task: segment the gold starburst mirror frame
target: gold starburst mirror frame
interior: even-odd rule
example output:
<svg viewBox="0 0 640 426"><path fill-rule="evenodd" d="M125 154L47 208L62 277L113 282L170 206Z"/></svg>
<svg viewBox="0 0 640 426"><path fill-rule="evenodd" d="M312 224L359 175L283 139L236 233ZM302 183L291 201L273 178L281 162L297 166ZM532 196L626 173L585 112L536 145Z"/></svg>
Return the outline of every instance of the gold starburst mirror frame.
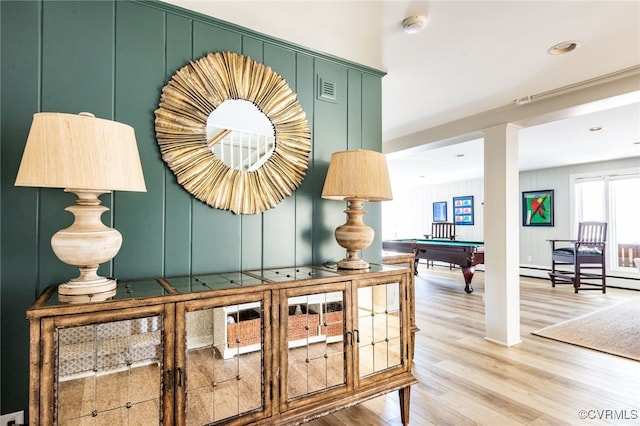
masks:
<svg viewBox="0 0 640 426"><path fill-rule="evenodd" d="M163 159L176 176L179 184L195 197L215 208L229 210L237 214L257 214L274 207L299 187L307 171L311 148L309 124L296 96L284 79L268 67L242 55L230 52L215 52L191 62L176 72L162 90L159 107L155 112L155 124L156 136Z"/></svg>

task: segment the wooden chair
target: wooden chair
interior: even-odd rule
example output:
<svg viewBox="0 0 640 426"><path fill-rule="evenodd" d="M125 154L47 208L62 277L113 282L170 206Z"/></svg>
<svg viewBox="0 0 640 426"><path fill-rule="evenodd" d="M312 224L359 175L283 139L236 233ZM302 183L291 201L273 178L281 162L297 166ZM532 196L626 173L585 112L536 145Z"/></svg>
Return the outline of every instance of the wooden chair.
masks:
<svg viewBox="0 0 640 426"><path fill-rule="evenodd" d="M455 232L455 223L451 222L432 222L432 230L431 234L425 234L425 238L430 239L444 239L455 240L456 235Z"/></svg>
<svg viewBox="0 0 640 426"><path fill-rule="evenodd" d="M451 222L432 222L432 230L431 234L426 234L424 235L426 239L454 240L456 239L455 228L455 223ZM433 266L433 260L427 260L427 269L429 266ZM450 264L449 266L451 271L454 265Z"/></svg>
<svg viewBox="0 0 640 426"><path fill-rule="evenodd" d="M601 288L602 293L606 293L606 274L605 253L607 230L607 223L601 222L580 222L578 229L577 240L550 240L552 251L552 269L549 273L553 288L557 284L573 284L576 294L580 290L597 290ZM556 268L560 265L572 265L571 270ZM581 284L591 284L599 286L583 288Z"/></svg>

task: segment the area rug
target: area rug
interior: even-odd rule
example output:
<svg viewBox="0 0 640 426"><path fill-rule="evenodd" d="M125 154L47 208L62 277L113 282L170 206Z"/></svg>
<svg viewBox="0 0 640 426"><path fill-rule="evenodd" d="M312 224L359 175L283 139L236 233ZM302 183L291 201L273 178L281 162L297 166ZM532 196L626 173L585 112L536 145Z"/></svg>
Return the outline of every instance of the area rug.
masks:
<svg viewBox="0 0 640 426"><path fill-rule="evenodd" d="M532 332L532 334L551 339L635 360L640 362L640 297L633 300L626 302L569 320Z"/></svg>

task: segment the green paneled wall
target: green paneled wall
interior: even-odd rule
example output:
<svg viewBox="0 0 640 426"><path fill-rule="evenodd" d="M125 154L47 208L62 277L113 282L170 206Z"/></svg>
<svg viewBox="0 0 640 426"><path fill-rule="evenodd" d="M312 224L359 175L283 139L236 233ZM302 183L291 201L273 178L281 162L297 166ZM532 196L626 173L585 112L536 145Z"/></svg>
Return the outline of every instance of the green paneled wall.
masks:
<svg viewBox="0 0 640 426"><path fill-rule="evenodd" d="M74 196L57 189L17 188L13 185L33 114L40 111L78 112L89 111L100 117L127 123L135 129L148 192L144 193L117 192L100 197L112 210L102 216L123 234L123 247L113 261L100 267L100 273L125 278L175 275L315 263L342 258L345 252L334 241L333 228L345 221L344 204L319 198L332 151L361 148L381 150L381 80L383 73L289 43L158 2L106 1L5 1L0 2L1 36L0 142L1 204L0 290L1 316L0 327L1 413L28 408L28 325L24 312L46 286L77 276L76 268L60 263L51 250L50 239L54 232L71 224L72 216L63 209L74 201ZM306 179L293 195L263 214L242 216L208 207L185 192L162 161L155 139L154 116L162 88L179 67L210 52L223 50L243 53L275 69L297 93L312 130L312 157ZM319 101L316 93L319 76L336 84L336 102ZM370 203L366 220L380 234L380 208ZM380 239L365 254L368 260L380 261Z"/></svg>
<svg viewBox="0 0 640 426"><path fill-rule="evenodd" d="M0 63L1 67L0 104L0 130L1 216L0 241L1 245L0 322L0 347L1 391L0 410L4 412L27 408L28 350L29 339L27 323L25 319L24 308L34 301L40 274L39 267L39 224L40 220L38 208L39 197L37 191L26 191L13 187L24 145L29 129L31 115L40 109L39 39L40 31L26 31L26 28L41 28L40 4L33 2L4 3L0 2ZM23 55L24 51L32 54Z"/></svg>

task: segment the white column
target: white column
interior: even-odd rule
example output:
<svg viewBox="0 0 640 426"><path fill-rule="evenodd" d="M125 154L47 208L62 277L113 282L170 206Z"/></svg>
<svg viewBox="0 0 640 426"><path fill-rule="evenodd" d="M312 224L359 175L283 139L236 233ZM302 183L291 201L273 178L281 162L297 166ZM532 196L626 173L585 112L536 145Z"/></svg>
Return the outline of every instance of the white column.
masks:
<svg viewBox="0 0 640 426"><path fill-rule="evenodd" d="M495 343L510 346L520 343L520 303L519 280L519 205L520 201L519 182L518 125L504 124L484 129L484 223L483 236L485 244L485 305L486 339Z"/></svg>

